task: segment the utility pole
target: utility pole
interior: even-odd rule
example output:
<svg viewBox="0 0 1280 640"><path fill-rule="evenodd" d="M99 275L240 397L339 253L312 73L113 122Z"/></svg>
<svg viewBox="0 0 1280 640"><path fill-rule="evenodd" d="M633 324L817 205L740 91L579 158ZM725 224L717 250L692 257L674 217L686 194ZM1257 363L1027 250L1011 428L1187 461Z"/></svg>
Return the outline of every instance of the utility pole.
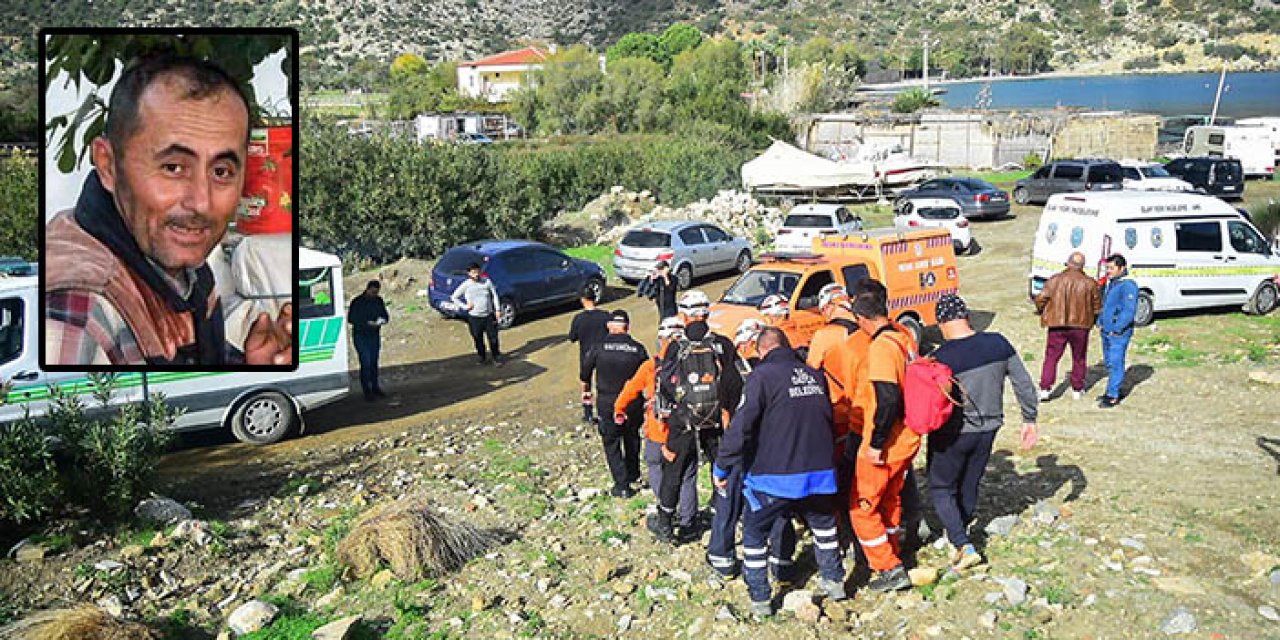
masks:
<svg viewBox="0 0 1280 640"><path fill-rule="evenodd" d="M924 89L927 93L929 89L929 68L930 32L927 30L923 30L922 33L923 41L923 58L922 62L923 70L923 81Z"/></svg>
<svg viewBox="0 0 1280 640"><path fill-rule="evenodd" d="M1214 102L1210 119L1208 123L1209 126L1213 126L1219 109L1220 101L1223 92L1228 63L1224 61L1223 68L1221 72L1219 81L1215 96Z"/></svg>

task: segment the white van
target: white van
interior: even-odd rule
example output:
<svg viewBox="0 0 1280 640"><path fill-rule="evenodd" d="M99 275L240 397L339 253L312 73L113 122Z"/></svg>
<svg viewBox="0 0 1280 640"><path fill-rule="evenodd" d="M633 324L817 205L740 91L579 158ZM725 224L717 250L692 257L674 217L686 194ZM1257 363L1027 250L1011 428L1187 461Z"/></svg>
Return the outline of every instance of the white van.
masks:
<svg viewBox="0 0 1280 640"><path fill-rule="evenodd" d="M1140 289L1136 325L1150 324L1156 311L1238 305L1250 314L1267 314L1276 308L1280 283L1280 259L1260 232L1234 208L1215 197L1197 194L1121 191L1111 192L1059 194L1051 197L1044 209L1034 241L1030 273L1030 294L1035 296L1049 278L1060 271L1072 251L1084 252L1089 275L1101 276L1104 257L1114 253L1124 254L1129 263L1130 273Z"/></svg>
<svg viewBox="0 0 1280 640"><path fill-rule="evenodd" d="M1232 158L1241 161L1245 177L1260 177L1269 179L1274 175L1276 163L1276 146L1271 130L1264 126L1189 126L1184 134L1183 153L1190 157L1206 156Z"/></svg>
<svg viewBox="0 0 1280 640"><path fill-rule="evenodd" d="M296 308L299 319L299 368L294 372L169 372L117 374L114 403L138 402L153 393L163 393L171 405L185 409L174 430L229 428L236 438L244 442L262 444L277 442L302 424L301 413L345 396L349 388L348 363L341 261L335 256L303 248L298 250L301 297ZM52 386L89 397L94 385L84 372L45 372L38 367L38 277L0 277L0 379L12 385L0 408L0 424L21 418L26 410L37 416L45 411Z"/></svg>

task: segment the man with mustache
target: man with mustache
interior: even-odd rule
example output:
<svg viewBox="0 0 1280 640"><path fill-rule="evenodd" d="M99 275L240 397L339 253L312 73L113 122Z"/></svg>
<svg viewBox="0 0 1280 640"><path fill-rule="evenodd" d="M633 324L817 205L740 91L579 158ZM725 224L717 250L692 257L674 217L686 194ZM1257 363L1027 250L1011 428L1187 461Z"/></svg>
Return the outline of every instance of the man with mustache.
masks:
<svg viewBox="0 0 1280 640"><path fill-rule="evenodd" d="M46 226L45 261L46 326L45 355L46 364L131 366L150 365L220 366L229 364L288 365L292 360L292 304L286 304L274 321L264 312L256 319L242 345L226 342L223 313L207 258L223 237L240 201L250 122L250 107L238 84L224 71L207 61L164 53L135 62L125 70L112 91L105 134L92 141L90 150L95 169L87 178L75 208L57 214Z"/></svg>

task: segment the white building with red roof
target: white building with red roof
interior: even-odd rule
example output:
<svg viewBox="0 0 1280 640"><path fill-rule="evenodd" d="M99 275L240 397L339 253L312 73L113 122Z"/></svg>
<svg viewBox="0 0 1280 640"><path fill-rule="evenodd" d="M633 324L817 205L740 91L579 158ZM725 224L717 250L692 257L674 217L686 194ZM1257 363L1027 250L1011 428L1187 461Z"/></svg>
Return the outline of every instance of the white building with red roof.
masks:
<svg viewBox="0 0 1280 640"><path fill-rule="evenodd" d="M528 72L540 69L549 56L547 52L533 46L506 52L472 61L460 63L457 67L457 80L459 92L465 96L484 99L491 103L505 102L511 92L520 87L522 79Z"/></svg>

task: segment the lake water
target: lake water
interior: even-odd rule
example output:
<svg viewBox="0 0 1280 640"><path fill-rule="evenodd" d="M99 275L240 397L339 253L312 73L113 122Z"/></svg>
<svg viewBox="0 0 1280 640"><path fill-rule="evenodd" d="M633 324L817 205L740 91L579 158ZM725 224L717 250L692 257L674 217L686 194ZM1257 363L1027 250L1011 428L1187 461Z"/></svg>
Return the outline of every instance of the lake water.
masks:
<svg viewBox="0 0 1280 640"><path fill-rule="evenodd" d="M1192 114L1210 114L1220 73L1164 74L998 80L991 82L991 109L1050 108L1057 106L1076 106L1100 110L1126 110L1168 116ZM1221 117L1238 118L1265 116L1280 116L1280 72L1228 73L1219 112ZM987 82L976 81L942 85L948 92L939 96L945 106L956 108L974 108L977 94Z"/></svg>

